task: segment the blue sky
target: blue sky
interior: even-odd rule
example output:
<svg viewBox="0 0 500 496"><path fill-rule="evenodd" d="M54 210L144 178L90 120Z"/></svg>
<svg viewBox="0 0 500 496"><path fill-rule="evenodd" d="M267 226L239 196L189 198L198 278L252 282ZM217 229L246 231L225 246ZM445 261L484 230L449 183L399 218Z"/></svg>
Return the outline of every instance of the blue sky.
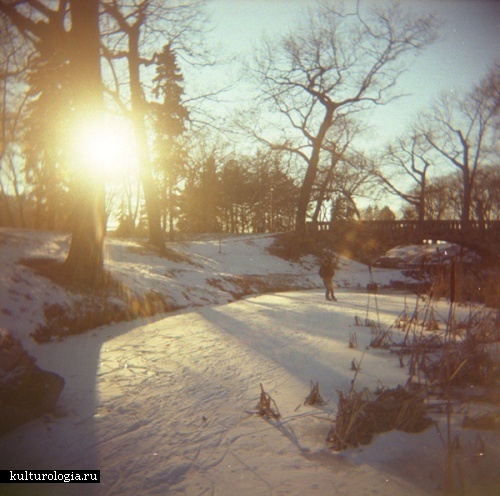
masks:
<svg viewBox="0 0 500 496"><path fill-rule="evenodd" d="M378 108L372 119L375 126L374 135L384 139L401 134L419 111L431 105L434 99L442 92L454 92L458 94L471 88L486 72L498 56L500 44L500 2L481 0L401 0L412 10L424 13L435 13L443 20L442 39L422 53L400 80L401 91L412 95L384 107ZM264 34L271 37L280 35L295 27L297 22L306 17L308 7L314 7L315 2L308 0L214 0L211 9L213 22L215 27L212 36L227 52L240 56L250 56L253 47L257 44ZM365 0L362 4L369 5L374 0ZM355 2L347 0L347 4Z"/></svg>

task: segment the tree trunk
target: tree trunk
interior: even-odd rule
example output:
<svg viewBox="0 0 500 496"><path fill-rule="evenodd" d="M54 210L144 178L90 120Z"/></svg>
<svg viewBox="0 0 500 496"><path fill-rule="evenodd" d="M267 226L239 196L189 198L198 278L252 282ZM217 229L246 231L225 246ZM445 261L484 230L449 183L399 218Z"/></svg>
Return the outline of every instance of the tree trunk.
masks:
<svg viewBox="0 0 500 496"><path fill-rule="evenodd" d="M330 184L337 161L332 153L330 166L328 169L326 176L320 187L319 195L316 204L315 210L312 217L313 222L317 222L320 214L321 208L325 199L328 188Z"/></svg>
<svg viewBox="0 0 500 496"><path fill-rule="evenodd" d="M310 159L309 159L306 173L299 192L296 221L296 231L305 235L306 229L306 223L307 213L312 191L317 174L321 148L325 137L328 130L332 124L333 120L333 114L335 109L333 105L326 106L326 112L317 136L314 141Z"/></svg>
<svg viewBox="0 0 500 496"><path fill-rule="evenodd" d="M95 286L103 281L103 248L105 233L104 180L97 174L90 172L93 168L86 170L86 164L81 163L78 157L69 157L77 161L78 170L72 186L77 208L73 220L71 243L65 263L65 273L71 282L81 284ZM94 113L97 117L102 111L103 104L102 95L102 84L100 68L100 37L98 19L98 0L71 0L70 4L72 24L70 34L71 45L70 62L72 69L72 87L75 105L74 111L76 118Z"/></svg>
<svg viewBox="0 0 500 496"><path fill-rule="evenodd" d="M139 43L140 25L135 25L128 31L129 41L129 52L128 56L131 98L131 103L134 127L140 171L140 178L143 189L148 219L149 231L149 243L158 248L160 254L164 254L165 250L165 242L163 232L161 226L161 212L158 194L156 190L153 174L148 152L146 131L145 124L145 103L140 78L140 66Z"/></svg>
<svg viewBox="0 0 500 496"><path fill-rule="evenodd" d="M168 192L167 190L168 198L167 200L168 204L168 214L169 236L169 240L173 242L175 237L174 224L175 209L174 206L174 180L173 173L172 169L168 173Z"/></svg>
<svg viewBox="0 0 500 496"><path fill-rule="evenodd" d="M306 224L307 212L312 190L317 173L317 161L315 165L310 161L308 165L304 179L300 189L298 203L296 221L296 231L303 234L306 232Z"/></svg>
<svg viewBox="0 0 500 496"><path fill-rule="evenodd" d="M463 184L463 188L462 209L461 216L462 230L467 232L470 222L470 213L472 200L473 178L470 168L469 155L469 145L463 138L462 140L464 149L463 154L462 178Z"/></svg>
<svg viewBox="0 0 500 496"><path fill-rule="evenodd" d="M0 225L11 226L15 226L15 222L14 217L10 203L9 196L5 194L4 189L0 182ZM3 214L2 216L2 211L6 213L5 218ZM4 224L1 223L4 222Z"/></svg>
<svg viewBox="0 0 500 496"><path fill-rule="evenodd" d="M425 220L426 202L426 180L425 176L424 176L420 185L420 195L418 204L417 208L418 214L418 222L422 224Z"/></svg>

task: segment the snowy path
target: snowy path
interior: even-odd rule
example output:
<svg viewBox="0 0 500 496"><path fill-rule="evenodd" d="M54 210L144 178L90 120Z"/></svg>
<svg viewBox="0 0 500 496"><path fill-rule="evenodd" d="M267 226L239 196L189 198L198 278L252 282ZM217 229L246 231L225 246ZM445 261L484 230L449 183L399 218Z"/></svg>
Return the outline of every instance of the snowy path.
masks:
<svg viewBox="0 0 500 496"><path fill-rule="evenodd" d="M188 495L360 495L377 494L410 495L429 494L429 480L424 480L420 489L396 474L392 460L392 474L368 462L359 464L328 449L325 439L336 404L336 390L347 390L354 375L349 366L354 357L358 362L370 339L370 329L354 326L354 316L366 317L367 294L339 289L337 303L325 302L319 290L260 296L217 307L204 307L141 325L137 322L120 324L42 347L38 361L40 367L65 374L66 382L58 416L35 421L0 439L0 466L14 468L101 469L100 493L107 495L183 494ZM406 372L388 352L372 350L363 356L362 369L356 380L357 387L375 388L379 381L389 388L406 381ZM260 382L277 403L283 418L279 420L265 420L251 413L258 402ZM378 295L381 321L388 326L403 309L403 297ZM303 405L311 380L319 381L321 394L328 404L320 409ZM34 487L21 494L76 494L76 486ZM358 350L348 349L349 332L357 332ZM435 467L434 486L439 482L439 467ZM89 485L80 492L89 495ZM377 318L372 306L370 318Z"/></svg>

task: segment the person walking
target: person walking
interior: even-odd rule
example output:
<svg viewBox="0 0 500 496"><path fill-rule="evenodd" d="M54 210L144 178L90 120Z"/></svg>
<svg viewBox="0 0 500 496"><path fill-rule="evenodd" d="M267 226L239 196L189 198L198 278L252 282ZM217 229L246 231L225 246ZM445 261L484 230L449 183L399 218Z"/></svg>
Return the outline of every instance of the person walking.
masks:
<svg viewBox="0 0 500 496"><path fill-rule="evenodd" d="M334 261L330 258L324 258L322 262L319 270L319 274L323 281L326 290L325 295L326 300L331 301L337 301L337 300L334 294L333 277L335 273L335 265Z"/></svg>

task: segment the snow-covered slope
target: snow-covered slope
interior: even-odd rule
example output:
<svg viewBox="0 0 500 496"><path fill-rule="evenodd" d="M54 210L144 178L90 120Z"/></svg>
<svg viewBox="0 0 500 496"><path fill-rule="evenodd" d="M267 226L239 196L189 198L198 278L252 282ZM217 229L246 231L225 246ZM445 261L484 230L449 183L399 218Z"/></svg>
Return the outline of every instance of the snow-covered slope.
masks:
<svg viewBox="0 0 500 496"><path fill-rule="evenodd" d="M196 238L192 241L169 243L166 258L157 257L150 248L139 240L127 240L116 238L107 238L105 248L105 268L134 295L140 297L152 292L159 294L174 309L228 303L242 296L273 290L319 288L322 283L317 274L318 267L313 257L306 257L299 262L289 262L269 254L267 250L275 238L271 235L244 235L242 236L208 237ZM60 287L19 262L26 259L47 258L64 261L69 244L69 235L40 231L0 228L0 326L14 333L28 350L33 350L33 340L29 337L38 327L45 324L44 307L56 304L69 308L74 301L78 305L80 297ZM365 265L342 258L335 279L336 284L342 287L364 288L371 277ZM374 272L375 279L381 284L388 284L391 279L404 279L400 271L379 270Z"/></svg>

